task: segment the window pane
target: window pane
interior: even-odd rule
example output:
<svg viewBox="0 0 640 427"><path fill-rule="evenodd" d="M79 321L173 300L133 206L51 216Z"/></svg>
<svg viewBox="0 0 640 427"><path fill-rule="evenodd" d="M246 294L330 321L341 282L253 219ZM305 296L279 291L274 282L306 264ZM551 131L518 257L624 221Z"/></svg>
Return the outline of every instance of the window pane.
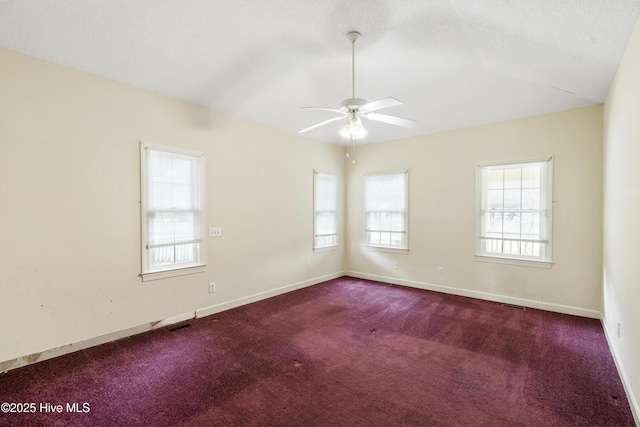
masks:
<svg viewBox="0 0 640 427"><path fill-rule="evenodd" d="M407 173L397 174L365 175L365 228L367 244L402 248L406 248L407 210Z"/></svg>
<svg viewBox="0 0 640 427"><path fill-rule="evenodd" d="M503 222L502 218L503 216L501 212L491 212L485 215L487 222L485 228L487 233L502 233L503 227Z"/></svg>
<svg viewBox="0 0 640 427"><path fill-rule="evenodd" d="M391 235L391 244L394 246L404 246L404 237L405 237L404 233L390 233Z"/></svg>
<svg viewBox="0 0 640 427"><path fill-rule="evenodd" d="M521 189L504 189L504 209L520 209L521 207L520 196L521 198Z"/></svg>
<svg viewBox="0 0 640 427"><path fill-rule="evenodd" d="M504 202L503 200L504 196L504 192L501 188L496 190L488 190L488 195L489 199L488 208L491 209L500 209L504 208Z"/></svg>
<svg viewBox="0 0 640 427"><path fill-rule="evenodd" d="M385 174L383 175L367 175L365 185L366 211L374 210L383 211L404 211L406 203L406 179L405 174Z"/></svg>
<svg viewBox="0 0 640 427"><path fill-rule="evenodd" d="M500 240L496 240L486 239L484 245L484 251L487 253L502 253L502 241Z"/></svg>
<svg viewBox="0 0 640 427"><path fill-rule="evenodd" d="M551 177L551 161L480 166L478 170L479 188L483 190L478 192L481 217L477 223L480 228L478 246L480 253L494 254L499 255L503 254L518 258L530 258L546 260L550 257L550 243L540 242L551 239L546 230L551 230L551 212L543 209L551 206Z"/></svg>
<svg viewBox="0 0 640 427"><path fill-rule="evenodd" d="M368 235L368 243L371 244L377 245L381 244L380 232L369 232Z"/></svg>
<svg viewBox="0 0 640 427"><path fill-rule="evenodd" d="M314 173L314 208L315 212L314 233L314 247L318 247L335 245L337 240L337 178L335 175L322 173Z"/></svg>
<svg viewBox="0 0 640 427"><path fill-rule="evenodd" d="M380 212L369 212L366 216L366 224L365 226L367 230L380 230L381 228Z"/></svg>
<svg viewBox="0 0 640 427"><path fill-rule="evenodd" d="M505 183L504 184L505 188L521 188L521 168L515 168L505 169L504 174L504 179Z"/></svg>
<svg viewBox="0 0 640 427"><path fill-rule="evenodd" d="M170 266L172 265L186 263L193 263L197 261L199 249L199 243L190 243L181 245L167 246L155 248L151 248L149 251L151 260L151 266L156 267Z"/></svg>
<svg viewBox="0 0 640 427"><path fill-rule="evenodd" d="M334 212L318 212L316 218L316 235L330 234L334 234L336 230L336 218Z"/></svg>
<svg viewBox="0 0 640 427"><path fill-rule="evenodd" d="M504 242L503 240L503 252L504 254L508 254L519 255L520 253L520 242L516 241L505 240Z"/></svg>
<svg viewBox="0 0 640 427"><path fill-rule="evenodd" d="M540 209L540 189L522 189L522 209Z"/></svg>
<svg viewBox="0 0 640 427"><path fill-rule="evenodd" d="M388 228L392 231L404 231L405 229L405 217L404 213L400 213L396 212L392 214L391 215L391 221L390 228Z"/></svg>
<svg viewBox="0 0 640 427"><path fill-rule="evenodd" d="M504 188L504 171L501 169L490 169L488 173L488 184L487 188L492 189L500 189Z"/></svg>
<svg viewBox="0 0 640 427"><path fill-rule="evenodd" d="M522 220L521 225L522 233L527 234L530 239L540 240L540 213L522 213Z"/></svg>
<svg viewBox="0 0 640 427"><path fill-rule="evenodd" d="M531 166L529 167L524 167L522 170L522 188L539 188L540 182L540 166Z"/></svg>
<svg viewBox="0 0 640 427"><path fill-rule="evenodd" d="M201 262L200 256L201 220L200 206L201 192L202 154L183 154L143 145L145 162L143 166L144 192L144 213L143 218L146 241L144 241L142 249L144 254L143 273L169 269L173 266L182 266Z"/></svg>
<svg viewBox="0 0 640 427"><path fill-rule="evenodd" d="M517 237L520 232L520 214L512 212L505 212L503 215L503 229L505 233L510 233L514 235L513 237Z"/></svg>
<svg viewBox="0 0 640 427"><path fill-rule="evenodd" d="M391 245L391 233L387 232L381 232L380 234L380 238L381 244L386 245Z"/></svg>

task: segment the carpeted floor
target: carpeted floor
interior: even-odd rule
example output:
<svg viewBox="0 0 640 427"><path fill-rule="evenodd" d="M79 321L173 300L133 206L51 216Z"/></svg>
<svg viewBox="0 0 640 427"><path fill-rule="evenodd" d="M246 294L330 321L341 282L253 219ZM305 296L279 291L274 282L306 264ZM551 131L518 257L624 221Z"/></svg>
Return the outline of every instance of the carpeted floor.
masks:
<svg viewBox="0 0 640 427"><path fill-rule="evenodd" d="M0 374L0 402L35 403L35 413L0 413L0 425L59 426L561 426L635 426L634 421L601 326L596 320L529 309L523 311L484 301L344 277L205 318L157 330ZM47 403L62 405L62 413L47 412Z"/></svg>

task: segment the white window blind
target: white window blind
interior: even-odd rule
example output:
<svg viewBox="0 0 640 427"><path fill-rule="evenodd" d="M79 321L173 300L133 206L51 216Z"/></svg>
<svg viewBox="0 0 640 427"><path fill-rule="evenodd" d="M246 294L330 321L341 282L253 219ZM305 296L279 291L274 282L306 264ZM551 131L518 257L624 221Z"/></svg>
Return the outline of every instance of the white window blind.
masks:
<svg viewBox="0 0 640 427"><path fill-rule="evenodd" d="M142 195L143 245L142 250L143 258L143 273L163 271L202 265L202 192L204 155L183 150L142 144Z"/></svg>
<svg viewBox="0 0 640 427"><path fill-rule="evenodd" d="M333 174L314 172L314 248L319 248L337 246L337 177Z"/></svg>
<svg viewBox="0 0 640 427"><path fill-rule="evenodd" d="M478 171L479 193L478 197L480 205L478 223L478 254L498 257L549 262L551 258L552 202L552 159L515 163L491 164L479 165Z"/></svg>
<svg viewBox="0 0 640 427"><path fill-rule="evenodd" d="M370 246L384 247L402 249L407 249L408 211L408 172L403 173L365 175L365 243Z"/></svg>

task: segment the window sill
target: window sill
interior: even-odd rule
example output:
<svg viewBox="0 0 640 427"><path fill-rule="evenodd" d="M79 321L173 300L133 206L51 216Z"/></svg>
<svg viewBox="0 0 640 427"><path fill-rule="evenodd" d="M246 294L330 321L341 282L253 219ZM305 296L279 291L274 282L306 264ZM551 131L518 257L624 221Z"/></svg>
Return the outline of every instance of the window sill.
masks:
<svg viewBox="0 0 640 427"><path fill-rule="evenodd" d="M338 245L333 245L329 246L317 247L313 248L313 252L315 253L319 253L324 252L336 250L338 249Z"/></svg>
<svg viewBox="0 0 640 427"><path fill-rule="evenodd" d="M401 254L408 254L410 249L406 248L396 248L383 246L363 245L362 246L363 250L378 252L383 252Z"/></svg>
<svg viewBox="0 0 640 427"><path fill-rule="evenodd" d="M554 263L547 261L540 261L520 259L499 257L494 256L482 255L477 255L476 253L475 257L476 261L483 262L504 264L531 267L540 268L551 269Z"/></svg>
<svg viewBox="0 0 640 427"><path fill-rule="evenodd" d="M180 276L205 272L206 263L202 265L199 265L182 268L144 273L140 274L143 282L162 279L167 278Z"/></svg>

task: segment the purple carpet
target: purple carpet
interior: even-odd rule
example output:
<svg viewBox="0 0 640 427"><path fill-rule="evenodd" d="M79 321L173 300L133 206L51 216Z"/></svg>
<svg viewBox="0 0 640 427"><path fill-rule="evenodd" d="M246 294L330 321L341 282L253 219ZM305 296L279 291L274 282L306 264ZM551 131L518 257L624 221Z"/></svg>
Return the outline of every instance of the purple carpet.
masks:
<svg viewBox="0 0 640 427"><path fill-rule="evenodd" d="M57 426L498 426L635 426L634 421L601 326L596 320L530 309L519 310L496 303L344 277L198 320L189 321L0 374L0 402L14 403L33 413L0 413L0 425Z"/></svg>

